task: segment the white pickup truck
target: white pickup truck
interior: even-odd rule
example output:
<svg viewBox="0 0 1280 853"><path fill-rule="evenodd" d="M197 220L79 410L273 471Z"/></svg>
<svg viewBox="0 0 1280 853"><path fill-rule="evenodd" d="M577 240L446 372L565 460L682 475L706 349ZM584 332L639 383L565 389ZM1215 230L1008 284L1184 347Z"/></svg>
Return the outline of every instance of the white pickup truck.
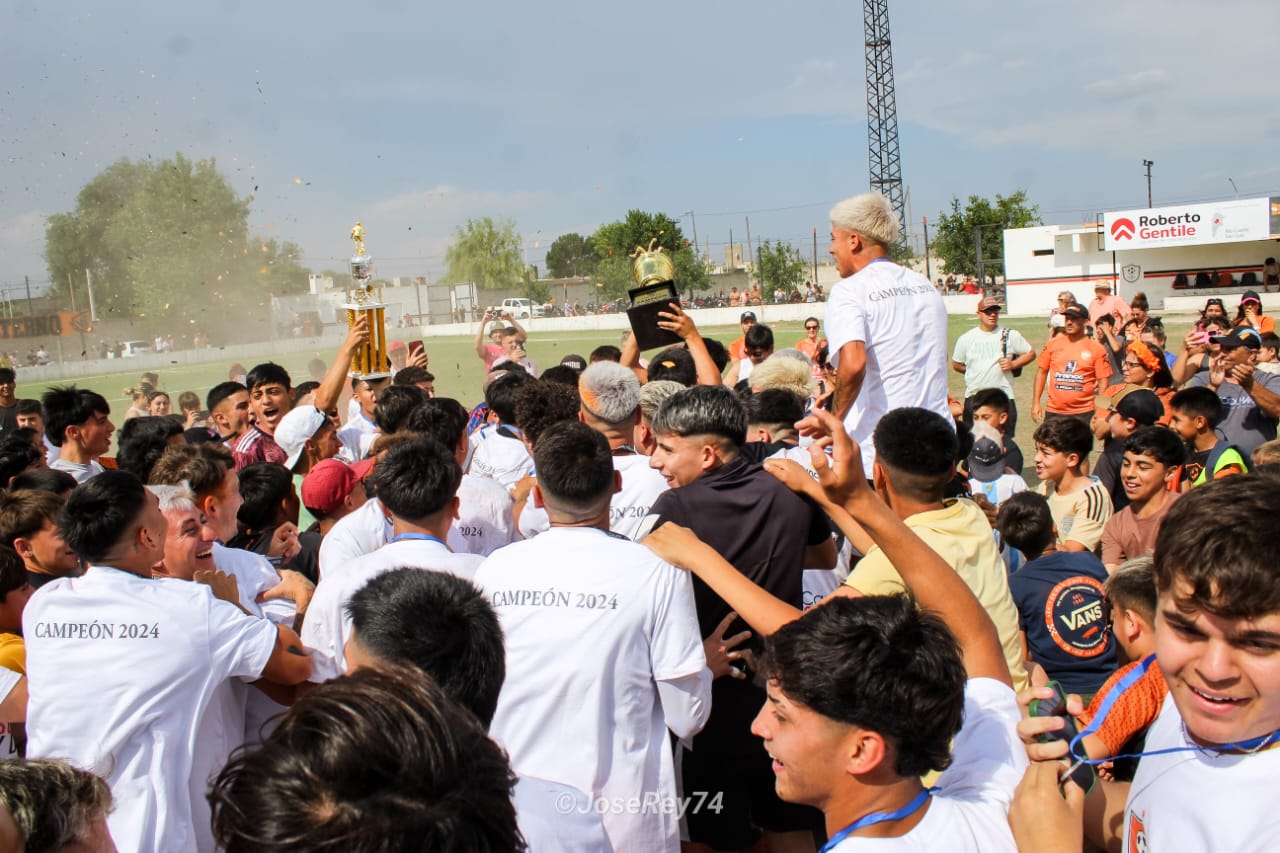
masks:
<svg viewBox="0 0 1280 853"><path fill-rule="evenodd" d="M532 317L543 317L545 312L542 305L532 303L529 298L509 298L504 300L502 304L498 310L507 312L515 319L528 319Z"/></svg>

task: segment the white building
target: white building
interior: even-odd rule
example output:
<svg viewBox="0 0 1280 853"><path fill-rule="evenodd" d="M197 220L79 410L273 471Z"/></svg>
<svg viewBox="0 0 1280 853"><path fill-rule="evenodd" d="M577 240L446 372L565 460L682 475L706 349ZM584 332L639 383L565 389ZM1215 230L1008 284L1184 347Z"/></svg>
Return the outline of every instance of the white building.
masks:
<svg viewBox="0 0 1280 853"><path fill-rule="evenodd" d="M1238 294L1249 288L1260 292L1266 309L1264 264L1280 256L1280 198L1258 198L1104 213L1101 222L1072 226L1038 226L1004 231L1007 312L1012 315L1046 315L1055 305L1058 292L1069 289L1084 305L1093 298L1096 281L1107 281L1127 301L1140 291L1146 294L1153 312L1186 312L1201 307L1208 296Z"/></svg>

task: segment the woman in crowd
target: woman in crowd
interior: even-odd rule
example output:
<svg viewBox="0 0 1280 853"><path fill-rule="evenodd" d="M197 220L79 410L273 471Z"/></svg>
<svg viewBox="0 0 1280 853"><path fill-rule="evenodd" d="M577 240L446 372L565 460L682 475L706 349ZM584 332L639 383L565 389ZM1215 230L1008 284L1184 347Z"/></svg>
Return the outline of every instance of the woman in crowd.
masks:
<svg viewBox="0 0 1280 853"><path fill-rule="evenodd" d="M167 392L157 390L152 392L148 397L148 414L155 416L168 416L171 412L171 401Z"/></svg>

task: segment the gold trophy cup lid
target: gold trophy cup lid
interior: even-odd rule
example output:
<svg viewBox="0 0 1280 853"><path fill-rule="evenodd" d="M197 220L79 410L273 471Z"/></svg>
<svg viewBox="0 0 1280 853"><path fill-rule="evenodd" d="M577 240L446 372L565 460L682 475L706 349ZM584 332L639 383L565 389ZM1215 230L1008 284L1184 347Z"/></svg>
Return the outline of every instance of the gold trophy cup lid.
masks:
<svg viewBox="0 0 1280 853"><path fill-rule="evenodd" d="M663 246L654 247L657 242L656 237L651 240L647 249L639 245L631 255L633 259L632 272L633 279L640 286L674 280L674 265L669 255L665 254Z"/></svg>

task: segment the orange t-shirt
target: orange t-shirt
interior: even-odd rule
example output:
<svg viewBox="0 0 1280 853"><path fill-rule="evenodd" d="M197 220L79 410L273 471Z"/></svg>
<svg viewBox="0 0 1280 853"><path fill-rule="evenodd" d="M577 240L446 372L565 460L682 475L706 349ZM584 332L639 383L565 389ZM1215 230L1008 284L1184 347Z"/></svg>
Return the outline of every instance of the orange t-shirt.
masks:
<svg viewBox="0 0 1280 853"><path fill-rule="evenodd" d="M1048 392L1047 411L1057 414L1080 414L1093 412L1099 387L1111 376L1112 371L1106 351L1094 339L1086 338L1073 342L1064 335L1057 335L1046 344L1038 360L1039 367L1047 371L1047 383Z"/></svg>
<svg viewBox="0 0 1280 853"><path fill-rule="evenodd" d="M1157 661L1153 661L1143 676L1125 690L1110 708L1103 722L1095 733L1107 747L1111 755L1116 755L1130 738L1148 728L1159 714L1168 691L1168 685ZM1082 725L1087 725L1097 713L1104 698L1113 685L1141 663L1136 661L1114 672L1098 691L1087 710L1078 720Z"/></svg>

